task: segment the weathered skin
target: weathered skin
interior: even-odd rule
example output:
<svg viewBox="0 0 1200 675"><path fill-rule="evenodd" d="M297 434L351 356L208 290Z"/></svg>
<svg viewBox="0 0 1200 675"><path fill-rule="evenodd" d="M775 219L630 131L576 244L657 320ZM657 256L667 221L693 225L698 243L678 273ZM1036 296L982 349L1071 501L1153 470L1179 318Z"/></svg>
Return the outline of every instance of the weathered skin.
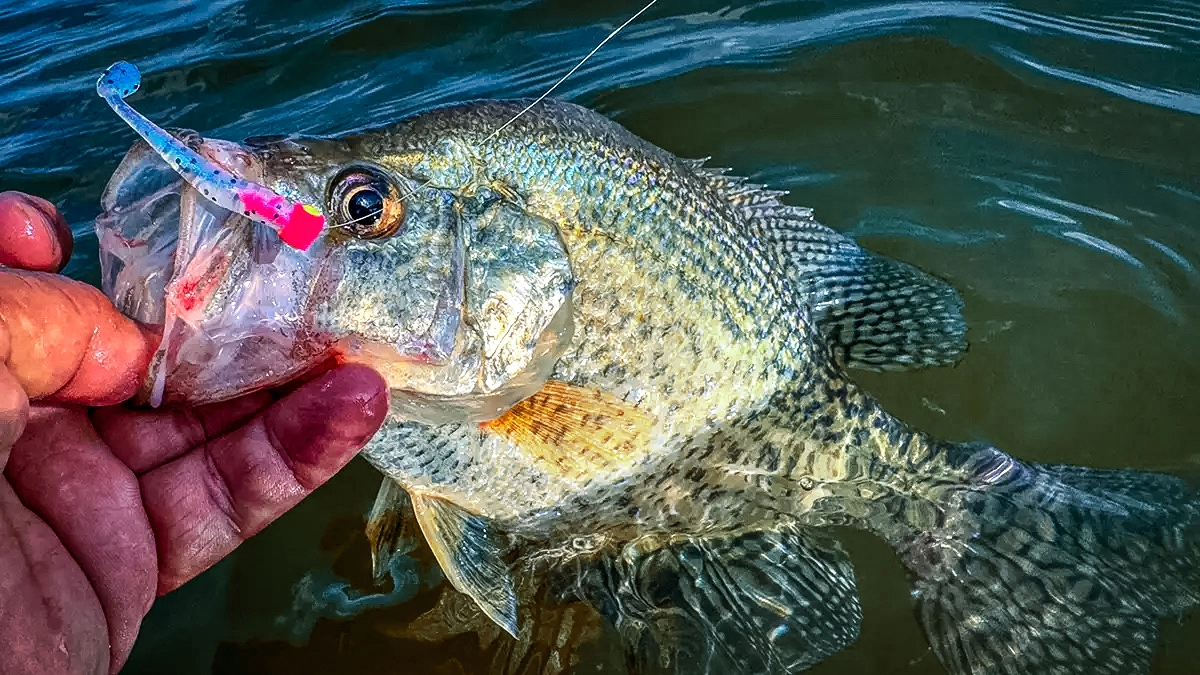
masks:
<svg viewBox="0 0 1200 675"><path fill-rule="evenodd" d="M266 184L311 203L328 203L331 181L350 165L367 163L402 187L409 219L391 239L355 242L331 234L318 255L337 261L344 276L327 281L333 293L310 291L308 331L344 346L347 335L382 344L412 344L441 312L457 274L452 239L467 240L463 322L447 358L369 358L394 386L394 416L363 454L421 504L447 504L494 532L514 535L524 560L561 564L579 552L694 541L716 567L742 549L709 543L758 532L841 525L865 528L892 543L915 578L919 612L939 658L954 673L991 671L1126 674L1147 668L1159 616L1178 614L1200 601L1200 507L1192 491L1170 477L1023 464L991 447L941 443L906 427L854 384L841 369L844 361L912 363L893 342L919 333L916 323L898 322L892 335L872 336L869 327L907 306L939 301L906 290L875 307L871 291L850 298L863 306L837 330L817 326L816 315L836 317L844 286L827 278L853 250L848 242L767 193L675 157L582 107L544 102L495 134L524 104L499 102L462 105L424 113L389 128L341 138L258 142L250 150ZM470 403L481 397L475 309L522 284L471 286L507 249L548 235L556 232L570 271L569 302L543 301L544 312L506 345L516 359L500 358L497 383L519 382L518 396L489 398L485 412ZM539 265L514 277L536 288L551 286L554 243L541 238ZM487 239L486 219L507 213L507 236ZM487 561L490 549L469 548L451 567ZM426 537L442 537L447 521L422 520ZM547 366L536 375L502 366L519 362ZM848 575L817 566L822 584ZM481 565L475 582L508 569ZM754 544L775 553L787 548L770 539ZM572 326L549 320L568 307ZM450 575L460 588L475 581ZM829 613L810 606L817 622Z"/></svg>

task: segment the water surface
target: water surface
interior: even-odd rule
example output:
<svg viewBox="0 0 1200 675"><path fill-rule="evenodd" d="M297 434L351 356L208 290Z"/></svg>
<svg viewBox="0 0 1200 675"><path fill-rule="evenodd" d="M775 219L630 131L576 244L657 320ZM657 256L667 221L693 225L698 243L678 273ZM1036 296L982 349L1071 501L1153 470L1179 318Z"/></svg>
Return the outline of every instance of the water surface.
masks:
<svg viewBox="0 0 1200 675"><path fill-rule="evenodd" d="M1175 0L1128 2L661 2L560 88L557 95L593 107L677 155L699 156L790 192L789 202L813 206L820 221L855 235L870 248L914 263L951 281L964 293L972 347L964 363L952 369L857 377L899 417L943 438L986 440L1026 460L1163 471L1200 479L1200 159L1200 4ZM332 133L378 125L438 103L538 94L640 5L636 2L511 1L335 2L260 0L129 3L39 0L0 5L0 186L50 197L67 215L80 241L67 273L94 282L96 242L89 229L103 184L134 137L93 92L95 77L115 59L135 61L146 75L135 105L156 122L230 139L273 133ZM338 618L338 596L304 593L344 579L362 592L371 591L363 523L379 481L372 469L358 462L220 565L160 602L149 616L126 673L470 672L485 659L471 635L434 645L390 638L387 633L429 607L439 590L425 587L409 601ZM941 673L909 608L907 580L885 544L850 534L865 616L859 642L812 673ZM1200 661L1200 619L1164 625L1155 673L1191 673ZM588 666L619 664L615 647L603 644L585 656Z"/></svg>

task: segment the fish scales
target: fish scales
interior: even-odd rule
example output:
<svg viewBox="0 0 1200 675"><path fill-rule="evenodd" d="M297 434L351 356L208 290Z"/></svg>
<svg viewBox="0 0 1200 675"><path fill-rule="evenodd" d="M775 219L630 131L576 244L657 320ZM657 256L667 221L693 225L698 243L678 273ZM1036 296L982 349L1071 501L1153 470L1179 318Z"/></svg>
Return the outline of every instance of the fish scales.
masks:
<svg viewBox="0 0 1200 675"><path fill-rule="evenodd" d="M742 219L731 200L712 192L691 165L639 139L615 124L575 106L558 104L536 108L487 141L491 132L521 109L511 104L444 109L379 138L380 148L363 148L365 157L393 149L384 161L438 187L499 184L514 186L530 210L557 223L579 281L574 291L576 334L554 371L554 379L611 393L634 403L658 422L641 461L622 473L582 478L543 498L546 517L511 510L515 502L534 507L535 497L513 502L503 474L465 474L459 491L488 513L509 512L504 529L531 532L547 523L570 533L613 527L618 515L597 510L597 499L639 512L634 527L702 530L746 525L740 508L746 497L740 483L784 482L788 489L802 481L863 480L854 467L891 461L894 448L910 454L929 452L917 437L890 418L879 424L880 409L844 378L833 373L807 322L801 295L779 271L785 264L776 250L755 243L768 239L758 223ZM745 462L766 447L799 459L786 465ZM675 514L699 494L711 502L694 523ZM567 516L566 491L593 522L578 522ZM634 471L656 476L656 482L642 487L625 481ZM486 439L477 450L490 458L505 441ZM803 512L791 506L772 506L771 514ZM481 174L464 173L463 166L480 167ZM383 438L371 447L394 444Z"/></svg>
<svg viewBox="0 0 1200 675"><path fill-rule="evenodd" d="M658 420L641 463L548 493L540 515L529 513L499 523L502 529L561 541L580 533L611 532L617 540L659 532L746 531L762 525L858 525L885 537L924 580L918 584L935 646L950 669L1002 666L1005 657L983 647L976 653L955 652L957 644L996 639L1029 646L1020 658L1054 672L1125 672L1148 658L1145 646L1125 651L1115 636L1147 627L1153 607L1143 606L1111 625L1056 625L1052 616L996 619L1016 572L999 572L990 556L972 556L965 543L990 534L1032 559L1051 549L1073 565L1115 568L1146 585L1144 571L1118 564L1127 549L1157 546L1176 551L1159 569L1164 578L1195 577L1178 563L1196 558L1196 544L1173 547L1183 531L1195 532L1195 501L1185 522L1161 521L1148 530L1118 524L1117 544L1102 553L1072 546L1072 537L1050 515L1030 508L977 517L967 516L1013 498L991 499L980 486L1017 487L1016 496L1028 505L1066 486L1042 482L1037 472L986 446L957 446L934 442L891 417L835 368L810 324L801 293L781 271L786 263L756 221L739 218L726 197L712 192L689 166L585 111L567 105L537 108L488 141L489 131L510 117L518 107L484 106L435 113L398 132L423 159L408 169L434 184L454 186L438 173L438 166L456 167L449 175L477 183L500 182L514 187L531 210L558 223L579 282L575 290L577 334L553 373L556 379L617 394ZM1017 584L1023 601L1055 607L1048 599L1077 589L1084 575L1075 572L1028 577ZM954 569L979 570L983 569L977 605L963 612L931 582ZM1036 648L1049 635L1068 644L1088 634L1096 660ZM1165 584L1158 591L1189 589L1172 603L1179 608L1196 602L1196 586ZM456 139L445 156L417 146L447 136ZM1045 515L1036 526L1010 525L1013 512ZM492 492L508 479L495 477L467 488L466 493ZM938 625L934 606L959 617L960 627ZM482 167L481 174L462 176L463 166ZM1117 604L1119 591L1111 584L1106 590Z"/></svg>

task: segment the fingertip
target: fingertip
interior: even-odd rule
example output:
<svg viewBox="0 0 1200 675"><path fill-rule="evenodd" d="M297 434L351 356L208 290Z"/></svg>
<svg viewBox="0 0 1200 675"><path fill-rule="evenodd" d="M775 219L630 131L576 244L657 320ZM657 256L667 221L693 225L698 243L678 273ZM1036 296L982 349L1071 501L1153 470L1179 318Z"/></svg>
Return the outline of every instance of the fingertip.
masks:
<svg viewBox="0 0 1200 675"><path fill-rule="evenodd" d="M340 405L355 406L357 414L381 424L387 412L389 389L384 377L371 367L360 364L344 364L330 368L319 377L314 379L310 384L321 392L321 396L326 396Z"/></svg>
<svg viewBox="0 0 1200 675"><path fill-rule="evenodd" d="M73 249L73 239L68 225L54 205L46 200L19 192L10 191L0 193L0 265L31 271L57 272L67 263Z"/></svg>
<svg viewBox="0 0 1200 675"><path fill-rule="evenodd" d="M358 364L345 364L332 369L327 373L324 385L328 390L340 395L344 404L354 406L356 415L360 416L365 428L369 428L368 436L363 443L379 429L388 413L390 401L390 390L386 381L380 373L369 366Z"/></svg>
<svg viewBox="0 0 1200 675"><path fill-rule="evenodd" d="M59 254L58 268L53 271L60 271L67 263L73 252L73 234L65 218L53 203L43 198L31 195L25 195L27 201L43 215L52 228L50 234L57 243Z"/></svg>
<svg viewBox="0 0 1200 675"><path fill-rule="evenodd" d="M360 365L343 365L328 371L283 398L267 412L265 424L275 443L291 460L297 479L310 490L327 480L367 443L383 423L388 411L388 387L382 376L369 367Z"/></svg>

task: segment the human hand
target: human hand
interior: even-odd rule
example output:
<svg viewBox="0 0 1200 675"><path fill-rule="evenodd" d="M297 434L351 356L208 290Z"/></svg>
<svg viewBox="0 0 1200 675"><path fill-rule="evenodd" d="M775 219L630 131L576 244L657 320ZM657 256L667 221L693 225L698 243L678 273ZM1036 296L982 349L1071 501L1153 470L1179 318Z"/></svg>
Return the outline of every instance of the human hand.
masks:
<svg viewBox="0 0 1200 675"><path fill-rule="evenodd" d="M0 555L0 673L98 673L118 671L130 652L140 623L154 600L206 569L294 505L339 470L377 430L387 411L387 387L378 373L361 366L341 366L287 392L260 392L227 402L180 410L136 410L117 405L137 391L158 338L119 314L97 289L55 274L71 253L70 230L50 203L12 192L0 194L0 264L16 269L0 269Z"/></svg>

